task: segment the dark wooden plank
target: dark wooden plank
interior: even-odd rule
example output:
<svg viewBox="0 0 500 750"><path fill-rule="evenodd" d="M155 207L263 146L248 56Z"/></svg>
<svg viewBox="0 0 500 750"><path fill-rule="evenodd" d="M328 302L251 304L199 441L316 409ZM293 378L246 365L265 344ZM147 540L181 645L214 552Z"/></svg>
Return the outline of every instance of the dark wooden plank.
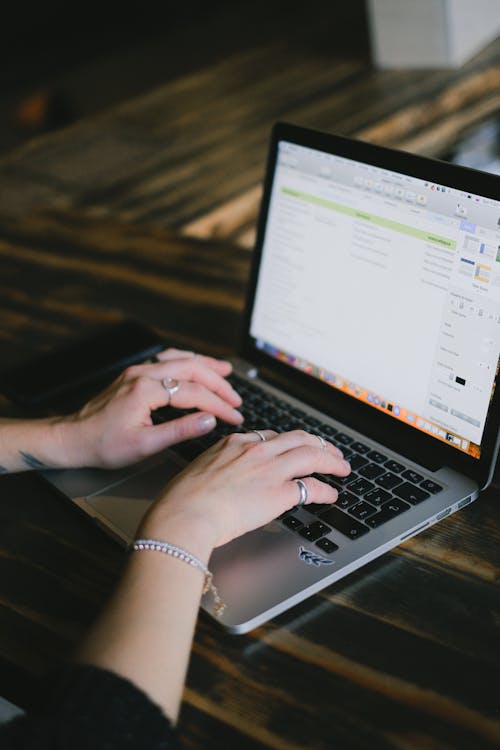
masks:
<svg viewBox="0 0 500 750"><path fill-rule="evenodd" d="M157 326L174 342L220 353L235 344L249 263L248 256L220 242L204 243L175 237L168 231L140 232L134 227L113 224L113 231L109 232L109 224L74 215L52 214L26 221L6 219L0 223L0 260L2 267L0 282L0 313L3 324L0 329L5 358L12 361L31 351L38 351L101 322L110 322L126 314L125 299L129 310L149 324ZM214 265L213 254L218 255L219 263Z"/></svg>
<svg viewBox="0 0 500 750"><path fill-rule="evenodd" d="M144 96L125 103L62 132L41 138L0 161L0 210L20 214L39 208L55 207L76 208L94 216L106 216L179 229L196 236L221 236L251 247L270 127L278 118L317 128L357 136L371 141L434 156L446 153L461 134L473 125L497 114L500 107L500 43L499 39L459 69L441 70L376 71L369 64L366 47L339 43L318 19L313 29L290 38L277 36L253 47L234 51L216 62L180 75ZM351 25L345 31L355 39L355 27Z"/></svg>

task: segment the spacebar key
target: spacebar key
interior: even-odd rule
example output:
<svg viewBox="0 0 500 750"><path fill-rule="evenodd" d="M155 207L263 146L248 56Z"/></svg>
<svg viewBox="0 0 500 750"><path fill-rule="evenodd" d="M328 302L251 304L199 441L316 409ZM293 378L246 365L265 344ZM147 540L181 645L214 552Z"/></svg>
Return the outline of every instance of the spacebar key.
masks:
<svg viewBox="0 0 500 750"><path fill-rule="evenodd" d="M321 521L325 522L343 534L351 539L355 539L368 532L370 530L361 523L350 517L342 511L334 507L327 510L325 513L321 514Z"/></svg>

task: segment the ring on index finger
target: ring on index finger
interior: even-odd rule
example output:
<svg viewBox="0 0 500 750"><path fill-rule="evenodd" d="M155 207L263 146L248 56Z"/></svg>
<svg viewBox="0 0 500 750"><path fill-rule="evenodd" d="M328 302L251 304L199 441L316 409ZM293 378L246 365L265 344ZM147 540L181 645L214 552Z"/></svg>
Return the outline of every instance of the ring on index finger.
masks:
<svg viewBox="0 0 500 750"><path fill-rule="evenodd" d="M172 397L180 388L180 384L178 380L169 377L161 379L161 384L166 391L168 392L169 396L166 406L170 405Z"/></svg>

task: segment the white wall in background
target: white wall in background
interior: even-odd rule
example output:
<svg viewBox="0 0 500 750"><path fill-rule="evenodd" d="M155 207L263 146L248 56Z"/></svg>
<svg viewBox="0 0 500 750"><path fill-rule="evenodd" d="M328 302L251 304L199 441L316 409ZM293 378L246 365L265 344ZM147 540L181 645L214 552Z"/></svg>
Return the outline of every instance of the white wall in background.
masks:
<svg viewBox="0 0 500 750"><path fill-rule="evenodd" d="M440 67L452 67L459 66L500 34L500 0L368 0L368 11L374 64L381 68Z"/></svg>

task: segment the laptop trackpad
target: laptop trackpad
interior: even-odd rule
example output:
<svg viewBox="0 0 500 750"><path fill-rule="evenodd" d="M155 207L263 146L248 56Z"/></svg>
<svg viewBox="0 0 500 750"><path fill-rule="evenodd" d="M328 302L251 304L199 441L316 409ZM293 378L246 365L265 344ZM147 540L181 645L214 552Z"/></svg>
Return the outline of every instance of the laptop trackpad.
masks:
<svg viewBox="0 0 500 750"><path fill-rule="evenodd" d="M84 499L85 504L91 507L103 524L109 523L112 530L121 531L123 536L129 540L133 540L137 528L142 518L154 499L156 499L161 491L169 480L178 473L180 467L170 462L163 463L133 475L122 481L112 485L93 494L87 495Z"/></svg>
<svg viewBox="0 0 500 750"><path fill-rule="evenodd" d="M41 473L45 479L73 501L82 510L93 518L108 531L122 540L128 542L134 537L138 525L149 506L169 480L178 473L185 463L169 450L149 458L134 466L116 470L93 469L49 470Z"/></svg>

